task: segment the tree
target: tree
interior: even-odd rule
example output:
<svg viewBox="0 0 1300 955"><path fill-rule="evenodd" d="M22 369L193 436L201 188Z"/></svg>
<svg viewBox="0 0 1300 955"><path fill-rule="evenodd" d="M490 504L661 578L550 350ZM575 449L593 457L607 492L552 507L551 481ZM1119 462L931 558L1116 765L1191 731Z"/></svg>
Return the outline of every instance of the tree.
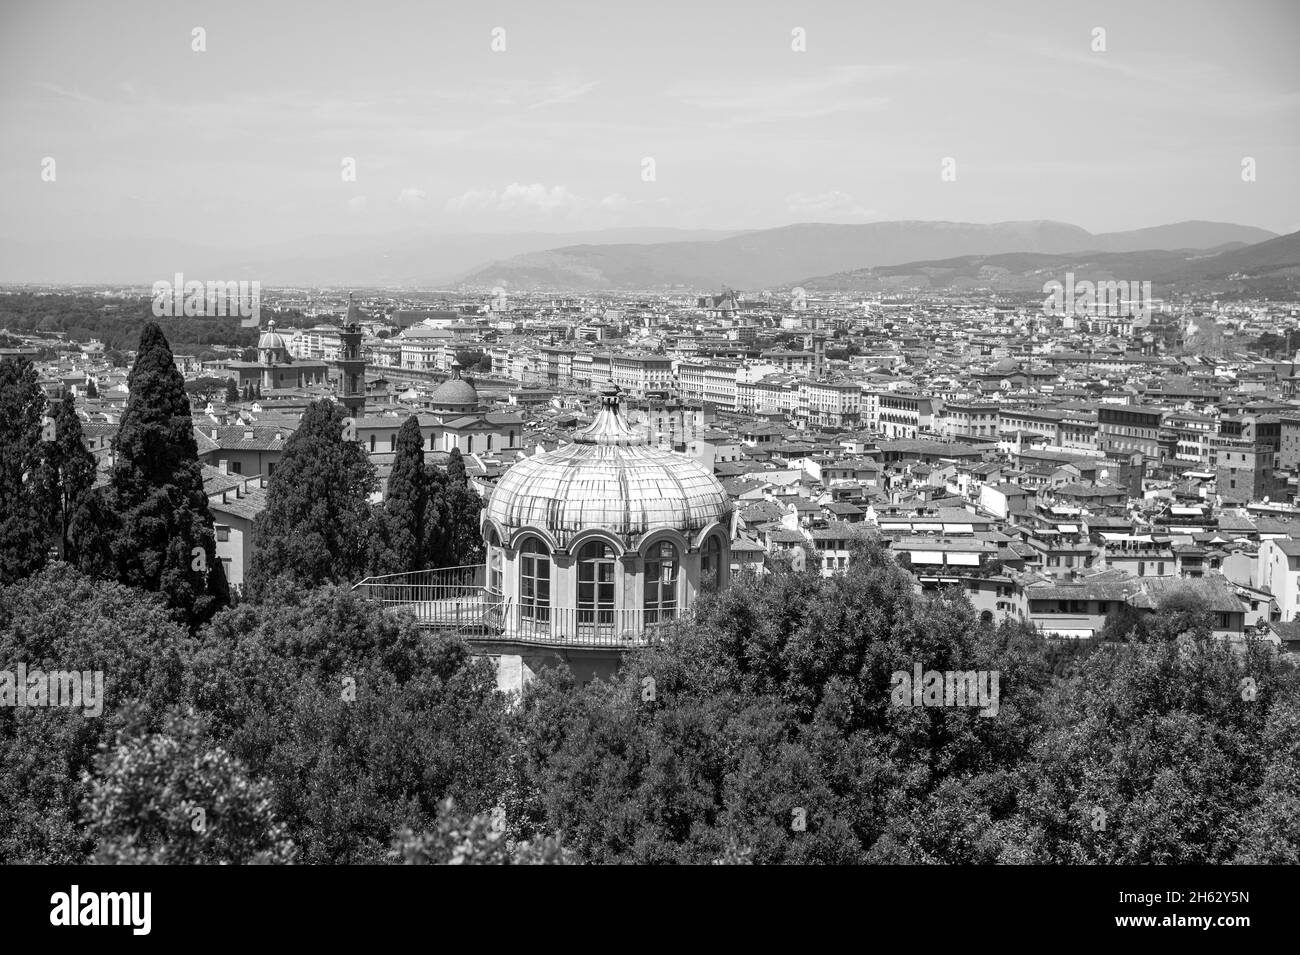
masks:
<svg viewBox="0 0 1300 955"><path fill-rule="evenodd" d="M661 645L633 653L615 679L578 689L565 671L544 671L526 692L518 718L525 749L516 762L505 806L523 836L559 831L580 860L592 862L735 862L996 861L1001 846L998 825L1015 804L1011 779L1041 721L1041 697L1052 675L1041 659L1042 638L1021 626L981 627L962 593L916 596L911 578L874 542L862 541L845 574L824 580L815 569L742 577L725 590L702 598L692 623L680 625ZM998 672L1002 678L997 718L985 718L971 707L903 707L892 699L895 674L911 674L916 663L927 670Z"/></svg>
<svg viewBox="0 0 1300 955"><path fill-rule="evenodd" d="M1049 723L1032 743L1032 756L1016 775L1016 811L1005 826L1005 861L1043 863L1150 864L1225 864L1241 851L1249 859L1259 852L1258 825L1276 809L1273 797L1290 798L1285 782L1293 777L1294 737L1279 747L1275 730L1295 723L1285 712L1295 706L1295 671L1278 663L1269 648L1253 640L1239 653L1206 628L1168 640L1101 645L1087 659L1077 677L1058 686L1050 698ZM1273 858L1300 854L1300 843L1276 844L1285 832L1298 836L1293 826L1272 828Z"/></svg>
<svg viewBox="0 0 1300 955"><path fill-rule="evenodd" d="M174 609L191 625L206 619L219 607L219 596L212 591L219 583L208 573L216 561L213 522L206 497L189 404L168 343L156 323L147 323L141 335L137 358L128 380L130 395L114 442L115 462L112 477L112 504L121 521L112 547L119 581L163 594Z"/></svg>
<svg viewBox="0 0 1300 955"><path fill-rule="evenodd" d="M456 811L454 801L448 798L439 808L436 830L415 834L409 830L403 830L394 843L394 854L406 865L566 865L569 859L558 838L548 837L520 841L510 840L504 828L487 813L467 816Z"/></svg>
<svg viewBox="0 0 1300 955"><path fill-rule="evenodd" d="M184 390L188 394L196 397L205 403L209 402L219 394L226 390L229 379L223 379L210 376L205 376L184 382Z"/></svg>
<svg viewBox="0 0 1300 955"><path fill-rule="evenodd" d="M83 694L82 706L53 706L28 710L18 719L11 707L0 708L0 761L8 770L0 775L0 862L32 864L86 863L89 847L79 809L90 786L85 778L101 745L111 744L118 729L124 727L127 704L134 704L137 719L154 729L161 725L163 714L180 700L182 677L194 645L186 629L173 619L162 596L130 588L113 581L93 580L65 564L56 564L27 579L0 590L0 658L6 671L15 672L20 664L32 671L76 670L99 675L100 694L94 701Z"/></svg>
<svg viewBox="0 0 1300 955"><path fill-rule="evenodd" d="M388 861L393 837L401 829L434 830L440 803L450 797L472 814L488 811L501 801L510 738L505 697L497 691L493 664L473 656L461 641L422 633L411 619L392 614L339 586L307 590L287 586L274 604L243 604L220 613L201 633L202 646L187 677L187 701L205 716L214 741L272 787L277 814L307 863L374 863Z"/></svg>
<svg viewBox="0 0 1300 955"><path fill-rule="evenodd" d="M234 404L240 402L240 393L237 385L235 379L231 378L226 380L225 391L225 399L228 404Z"/></svg>
<svg viewBox="0 0 1300 955"><path fill-rule="evenodd" d="M26 357L0 360L0 584L18 580L40 569L46 562L51 541L50 502L46 496L48 489L33 480L43 453L41 445L43 434L42 419L47 402L39 386L35 368Z"/></svg>
<svg viewBox="0 0 1300 955"><path fill-rule="evenodd" d="M377 514L378 532L375 536L377 551L372 561L375 574L397 573L422 569L427 566L425 550L425 526L428 509L430 488L425 469L423 437L417 416L411 415L398 431L395 456L391 469L383 506Z"/></svg>
<svg viewBox="0 0 1300 955"><path fill-rule="evenodd" d="M455 352L455 359L463 369L471 369L479 365L480 361L485 357L485 353L481 350L477 349L460 349Z"/></svg>
<svg viewBox="0 0 1300 955"><path fill-rule="evenodd" d="M95 400L99 398L99 394L96 382L93 378L88 378L84 396L89 400Z"/></svg>
<svg viewBox="0 0 1300 955"><path fill-rule="evenodd" d="M430 492L439 496L438 510L442 525L442 566L461 566L481 563L484 559L484 550L479 525L483 502L481 496L469 486L465 465L459 448L454 448L450 453L445 481L440 486L435 482L435 490Z"/></svg>
<svg viewBox="0 0 1300 955"><path fill-rule="evenodd" d="M205 864L290 863L297 851L273 813L271 787L263 781L251 779L242 763L207 739L200 719L192 711L171 713L160 732L151 733L135 722L119 733L114 747L98 756L84 808L89 836L96 842L96 864Z"/></svg>
<svg viewBox="0 0 1300 955"><path fill-rule="evenodd" d="M372 520L369 497L378 487L374 468L359 442L343 439L344 408L324 398L309 405L296 431L290 436L267 491L267 504L254 523L256 544L245 586L253 600L269 596L273 579L281 574L301 585L313 586L328 582L354 582L365 576L371 544Z"/></svg>
<svg viewBox="0 0 1300 955"><path fill-rule="evenodd" d="M79 564L79 542L95 533L94 516L88 511L96 474L95 458L85 447L81 425L71 394L66 394L53 410L55 437L53 441L44 442L36 479L42 498L54 505L51 517L61 558L70 563Z"/></svg>

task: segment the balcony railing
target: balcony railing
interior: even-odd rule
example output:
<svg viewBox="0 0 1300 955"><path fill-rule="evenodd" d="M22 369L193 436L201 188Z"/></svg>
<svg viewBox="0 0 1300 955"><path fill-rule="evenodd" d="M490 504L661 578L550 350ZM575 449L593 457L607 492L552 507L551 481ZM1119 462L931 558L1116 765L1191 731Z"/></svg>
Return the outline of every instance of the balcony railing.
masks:
<svg viewBox="0 0 1300 955"><path fill-rule="evenodd" d="M485 568L480 565L365 578L353 589L388 608L410 612L423 627L456 631L470 641L505 640L543 645L624 649L658 642L668 629L688 614L679 608L637 609L555 607L545 603L520 604L506 599L484 584Z"/></svg>

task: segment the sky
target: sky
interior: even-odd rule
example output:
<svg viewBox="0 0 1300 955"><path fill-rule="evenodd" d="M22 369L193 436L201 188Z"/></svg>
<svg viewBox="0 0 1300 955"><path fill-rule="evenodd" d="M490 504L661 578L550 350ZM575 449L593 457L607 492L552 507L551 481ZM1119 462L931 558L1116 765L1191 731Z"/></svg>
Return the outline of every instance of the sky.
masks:
<svg viewBox="0 0 1300 955"><path fill-rule="evenodd" d="M806 222L1060 220L1100 233L1203 218L1288 232L1300 229L1300 6L1297 0L1062 2L814 0L810 2L450 2L7 0L0 7L0 240L174 239L209 245L269 246L306 237L479 232L557 232L641 226L737 230ZM1245 158L1254 159L1255 181L1241 178ZM355 160L355 182L342 176L346 158Z"/></svg>

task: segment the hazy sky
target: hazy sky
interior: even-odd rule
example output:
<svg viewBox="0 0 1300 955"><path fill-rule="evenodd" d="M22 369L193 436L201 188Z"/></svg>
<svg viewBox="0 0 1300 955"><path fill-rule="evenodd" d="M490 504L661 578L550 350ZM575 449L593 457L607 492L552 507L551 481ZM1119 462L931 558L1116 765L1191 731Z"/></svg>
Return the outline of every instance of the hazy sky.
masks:
<svg viewBox="0 0 1300 955"><path fill-rule="evenodd" d="M809 221L1057 219L1098 232L1195 219L1230 221L1286 232L1300 229L1300 7L1298 0L1062 2L981 0L690 3L323 0L301 3L6 0L0 6L0 238L171 237L207 244L257 245L317 234L555 230L647 225L736 229ZM357 160L357 182L342 182L342 158ZM944 156L956 160L956 182L940 181ZM1241 162L1256 159L1257 182L1242 182ZM194 27L206 29L206 53L191 50ZM56 159L56 182L40 179L45 156ZM806 53L791 50L794 28L806 30ZM1092 52L1094 27L1105 28L1106 52ZM494 27L505 28L505 52L491 51ZM642 181L644 157L654 158L656 181Z"/></svg>

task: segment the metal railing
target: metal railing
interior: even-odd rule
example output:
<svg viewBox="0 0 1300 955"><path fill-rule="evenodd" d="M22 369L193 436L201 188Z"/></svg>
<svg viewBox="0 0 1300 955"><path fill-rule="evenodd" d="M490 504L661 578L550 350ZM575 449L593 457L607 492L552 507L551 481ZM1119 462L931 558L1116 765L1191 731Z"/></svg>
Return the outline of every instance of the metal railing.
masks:
<svg viewBox="0 0 1300 955"><path fill-rule="evenodd" d="M486 612L484 620L500 638L531 643L583 647L628 648L650 644L663 639L669 629L686 616L681 611L673 610L559 608L541 604L523 605L512 602L504 602Z"/></svg>
<svg viewBox="0 0 1300 955"><path fill-rule="evenodd" d="M417 571L365 578L352 588L367 597L387 603L423 603L479 596L485 589L485 566L480 564Z"/></svg>
<svg viewBox="0 0 1300 955"><path fill-rule="evenodd" d="M538 644L580 647L629 648L659 641L667 629L689 614L678 608L658 609L564 608L536 602L522 605L485 586L483 564L365 578L352 589L390 609L398 609L411 613L420 625L434 629L454 630L469 640L507 640Z"/></svg>

